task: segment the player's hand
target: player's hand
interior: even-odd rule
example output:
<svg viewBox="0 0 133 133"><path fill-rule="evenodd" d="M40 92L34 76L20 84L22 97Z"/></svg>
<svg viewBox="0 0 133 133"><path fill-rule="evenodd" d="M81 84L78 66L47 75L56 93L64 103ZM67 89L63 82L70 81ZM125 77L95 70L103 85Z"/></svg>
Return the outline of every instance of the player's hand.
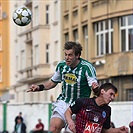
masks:
<svg viewBox="0 0 133 133"><path fill-rule="evenodd" d="M92 88L93 90L99 87L99 84L97 82L93 82L92 84Z"/></svg>
<svg viewBox="0 0 133 133"><path fill-rule="evenodd" d="M129 124L129 127L133 129L133 122L132 120Z"/></svg>
<svg viewBox="0 0 133 133"><path fill-rule="evenodd" d="M120 129L120 133L129 133L129 131L127 127L125 126L123 126L118 129Z"/></svg>
<svg viewBox="0 0 133 133"><path fill-rule="evenodd" d="M93 82L92 85L92 89L95 95L98 95L100 93L99 90L99 84L97 82Z"/></svg>
<svg viewBox="0 0 133 133"><path fill-rule="evenodd" d="M39 86L37 85L31 84L33 85L31 85L29 90L26 91L28 92L34 92L39 90Z"/></svg>
<svg viewBox="0 0 133 133"><path fill-rule="evenodd" d="M68 128L74 133L76 133L75 123L72 121L70 123L69 121Z"/></svg>

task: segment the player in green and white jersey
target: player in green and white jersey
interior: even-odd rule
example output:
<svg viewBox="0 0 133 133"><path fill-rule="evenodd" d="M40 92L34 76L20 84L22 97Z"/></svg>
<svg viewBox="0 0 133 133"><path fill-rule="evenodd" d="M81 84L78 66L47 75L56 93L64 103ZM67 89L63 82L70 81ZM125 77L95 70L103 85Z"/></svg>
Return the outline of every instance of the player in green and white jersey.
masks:
<svg viewBox="0 0 133 133"><path fill-rule="evenodd" d="M54 75L51 79L54 82L58 83L62 82L62 92L57 99L62 100L68 103L71 103L77 99L77 98L82 97L90 97L91 91L91 87L93 82L96 82L96 74L95 69L92 65L92 64L87 61L80 58L79 61L78 65L74 68L72 68L66 65L66 61L64 60L60 62L57 66L56 71Z"/></svg>
<svg viewBox="0 0 133 133"><path fill-rule="evenodd" d="M64 126L66 122L65 118L64 113L71 103L77 99L77 98L84 97L90 97L91 91L92 90L96 92L97 89L99 85L98 85L96 77L96 73L95 69L91 63L81 58L80 59L82 48L81 44L74 42L66 42L64 46L65 60L62 61L57 65L56 70L54 74L51 79L51 80L40 85L31 85L29 90L28 91L28 92L32 92L39 91L48 90L54 88L57 84L62 82L62 92L58 97L56 102L52 104L54 105L54 107L53 114L51 118L50 125L50 131L53 133L60 133L61 130Z"/></svg>

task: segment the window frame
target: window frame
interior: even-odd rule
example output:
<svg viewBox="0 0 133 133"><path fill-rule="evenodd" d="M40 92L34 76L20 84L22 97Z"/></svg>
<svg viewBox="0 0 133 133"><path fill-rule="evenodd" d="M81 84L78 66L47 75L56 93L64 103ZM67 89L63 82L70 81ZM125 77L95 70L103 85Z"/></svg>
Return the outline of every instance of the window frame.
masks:
<svg viewBox="0 0 133 133"><path fill-rule="evenodd" d="M123 16L119 18L119 22L120 28L119 26L120 32L120 51L122 52L133 51L133 49L130 49L129 40L129 30L132 30L132 32L133 32L133 28L132 29L133 25L133 24L129 24L129 20L130 16L132 16L133 19L133 15L127 15L129 16ZM125 35L125 45L126 46L124 46L122 38L123 40ZM133 42L131 42L131 48L133 48ZM122 32L125 31L125 34L123 37L122 34L123 36ZM125 22L123 26L122 20L125 20L123 21ZM132 33L132 34L133 37L133 33Z"/></svg>
<svg viewBox="0 0 133 133"><path fill-rule="evenodd" d="M97 51L96 52L96 56L102 56L106 54L110 54L113 53L113 31L114 33L113 24L113 20L111 19L107 20L105 20L98 22L94 24L95 36L95 42ZM106 47L107 44L106 39L107 41L106 36L107 32L108 34L108 41L109 39L108 44L108 53ZM101 47L101 41L103 45Z"/></svg>

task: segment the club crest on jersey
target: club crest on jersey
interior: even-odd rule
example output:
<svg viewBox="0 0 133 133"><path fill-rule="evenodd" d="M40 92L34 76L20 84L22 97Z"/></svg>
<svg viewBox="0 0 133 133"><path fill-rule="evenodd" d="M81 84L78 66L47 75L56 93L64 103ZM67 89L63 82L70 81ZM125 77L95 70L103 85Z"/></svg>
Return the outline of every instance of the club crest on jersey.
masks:
<svg viewBox="0 0 133 133"><path fill-rule="evenodd" d="M64 79L66 83L71 84L71 85L76 83L77 82L77 78L74 74L70 73L66 73L68 74L65 74Z"/></svg>
<svg viewBox="0 0 133 133"><path fill-rule="evenodd" d="M104 110L102 113L102 117L105 118L106 116L106 112Z"/></svg>

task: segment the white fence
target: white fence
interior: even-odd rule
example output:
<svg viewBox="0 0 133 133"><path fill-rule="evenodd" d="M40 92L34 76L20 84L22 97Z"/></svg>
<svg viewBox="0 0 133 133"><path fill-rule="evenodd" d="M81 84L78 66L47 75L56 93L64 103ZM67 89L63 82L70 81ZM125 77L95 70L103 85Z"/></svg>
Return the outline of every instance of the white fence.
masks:
<svg viewBox="0 0 133 133"><path fill-rule="evenodd" d="M41 118L45 126L45 130L48 130L49 124L49 104L47 103L38 103L34 104L7 104L7 124L6 126L9 133L13 133L12 132L14 128L14 120L16 116L20 112L22 112L22 115L24 119L24 121L27 127L27 132L34 128L37 123L37 119L40 118ZM122 125L124 125L128 126L129 123L132 119L133 121L133 102L114 102L109 105L112 107L112 115L111 119L114 123L116 127L118 127ZM3 113L2 104L0 104L0 131L2 131L2 130L3 116L2 118Z"/></svg>
<svg viewBox="0 0 133 133"><path fill-rule="evenodd" d="M112 107L112 114L111 118L114 123L116 127L118 127L122 125L124 125L129 126L129 122L132 121L133 121L133 102L113 102L109 105Z"/></svg>
<svg viewBox="0 0 133 133"><path fill-rule="evenodd" d="M22 112L22 116L24 120L24 124L25 123L27 128L27 132L30 132L34 127L35 129L35 126L38 122L38 118L41 118L42 120L42 124L43 122L45 126L45 130L48 130L49 118L49 104L47 103L38 103L36 104L18 104L20 105L7 104L7 131L9 131L9 133L12 133L14 129L15 121L14 121L16 116L20 113L18 112Z"/></svg>

